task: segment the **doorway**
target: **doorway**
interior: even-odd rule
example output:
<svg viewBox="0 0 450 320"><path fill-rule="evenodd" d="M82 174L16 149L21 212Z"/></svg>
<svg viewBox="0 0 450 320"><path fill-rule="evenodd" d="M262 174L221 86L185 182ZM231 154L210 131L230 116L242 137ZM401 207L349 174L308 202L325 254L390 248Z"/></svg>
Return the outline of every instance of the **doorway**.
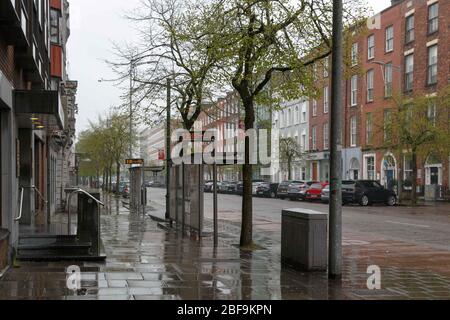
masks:
<svg viewBox="0 0 450 320"><path fill-rule="evenodd" d="M353 158L350 163L349 176L350 180L356 181L360 179L360 163L358 159L357 158Z"/></svg>
<svg viewBox="0 0 450 320"><path fill-rule="evenodd" d="M318 166L317 162L313 162L312 165L312 180L314 181L318 181Z"/></svg>

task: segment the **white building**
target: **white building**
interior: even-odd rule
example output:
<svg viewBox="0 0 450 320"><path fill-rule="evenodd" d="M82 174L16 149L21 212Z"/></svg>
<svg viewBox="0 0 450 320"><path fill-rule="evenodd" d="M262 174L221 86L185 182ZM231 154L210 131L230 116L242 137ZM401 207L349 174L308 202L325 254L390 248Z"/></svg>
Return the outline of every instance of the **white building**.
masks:
<svg viewBox="0 0 450 320"><path fill-rule="evenodd" d="M308 100L300 99L302 100L295 100L283 103L281 110L275 111L273 113L272 130L278 130L280 135L280 139L285 138L294 138L304 153L309 150L309 115ZM309 171L306 162L302 159L301 159L294 162L292 166L292 178L296 180L309 180ZM272 171L273 181L276 182L281 182L288 179L289 175L286 166L281 163L278 171L274 167ZM275 154L274 149L272 153Z"/></svg>
<svg viewBox="0 0 450 320"><path fill-rule="evenodd" d="M145 160L145 166L164 166L165 164L164 160L161 160L161 155L165 155L166 141L166 127L164 123L163 123L154 127L144 129L140 134L140 154L141 158Z"/></svg>

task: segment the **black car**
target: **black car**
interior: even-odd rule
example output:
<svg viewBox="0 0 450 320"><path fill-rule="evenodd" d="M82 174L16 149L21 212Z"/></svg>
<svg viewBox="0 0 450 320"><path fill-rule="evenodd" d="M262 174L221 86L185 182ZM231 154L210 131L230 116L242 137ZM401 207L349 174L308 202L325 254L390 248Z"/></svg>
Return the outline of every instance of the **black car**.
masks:
<svg viewBox="0 0 450 320"><path fill-rule="evenodd" d="M344 205L348 203L352 203L354 202L353 198L353 194L355 189L356 181L347 180L343 180L345 181L342 181L342 202ZM329 203L330 199L330 185L327 185L322 191L321 195L321 199L323 203Z"/></svg>
<svg viewBox="0 0 450 320"><path fill-rule="evenodd" d="M238 182L236 186L236 194L239 195L243 195L243 182Z"/></svg>
<svg viewBox="0 0 450 320"><path fill-rule="evenodd" d="M394 191L389 190L382 186L379 182L375 181L367 180L359 180L354 183L354 185L349 184L343 186L343 197L345 202L350 203L356 203L362 206L367 206L376 203L384 203L389 206L395 206L397 203L397 196Z"/></svg>
<svg viewBox="0 0 450 320"><path fill-rule="evenodd" d="M290 180L288 181L284 181L279 184L277 191L277 197L281 199L285 199L288 198L289 189L290 185L295 181Z"/></svg>
<svg viewBox="0 0 450 320"><path fill-rule="evenodd" d="M261 183L257 188L257 196L262 196L272 198L276 198L279 185L278 183L272 183L264 182L266 183Z"/></svg>

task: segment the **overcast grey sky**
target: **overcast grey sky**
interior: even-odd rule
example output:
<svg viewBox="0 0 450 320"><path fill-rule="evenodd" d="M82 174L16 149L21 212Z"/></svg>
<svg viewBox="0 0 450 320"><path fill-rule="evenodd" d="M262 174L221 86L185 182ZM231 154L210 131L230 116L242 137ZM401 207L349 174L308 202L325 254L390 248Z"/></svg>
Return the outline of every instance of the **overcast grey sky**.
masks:
<svg viewBox="0 0 450 320"><path fill-rule="evenodd" d="M95 0L71 0L71 35L68 46L69 76L74 80L78 80L79 84L77 99L79 110L77 122L77 129L78 133L87 128L90 120L95 120L99 114L105 114L110 106L120 104L120 97L121 91L108 82L98 82L100 78L110 79L115 77L104 62L105 59L113 59L112 42L121 43L132 42L134 32L128 21L123 18L124 13L134 9L139 5L140 0ZM376 13L390 5L390 0L367 0Z"/></svg>

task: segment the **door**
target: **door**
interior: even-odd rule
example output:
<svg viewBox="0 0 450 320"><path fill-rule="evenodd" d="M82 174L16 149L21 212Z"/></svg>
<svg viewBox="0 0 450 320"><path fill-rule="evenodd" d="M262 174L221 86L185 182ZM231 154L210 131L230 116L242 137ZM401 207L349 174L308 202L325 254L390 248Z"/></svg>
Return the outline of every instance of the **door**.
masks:
<svg viewBox="0 0 450 320"><path fill-rule="evenodd" d="M389 190L393 191L394 189L394 170L387 170L386 173L386 184L387 182L386 188Z"/></svg>
<svg viewBox="0 0 450 320"><path fill-rule="evenodd" d="M433 185L439 185L439 168L437 167L431 167L430 170L430 184Z"/></svg>
<svg viewBox="0 0 450 320"><path fill-rule="evenodd" d="M315 161L312 165L312 181L318 181L318 165Z"/></svg>

